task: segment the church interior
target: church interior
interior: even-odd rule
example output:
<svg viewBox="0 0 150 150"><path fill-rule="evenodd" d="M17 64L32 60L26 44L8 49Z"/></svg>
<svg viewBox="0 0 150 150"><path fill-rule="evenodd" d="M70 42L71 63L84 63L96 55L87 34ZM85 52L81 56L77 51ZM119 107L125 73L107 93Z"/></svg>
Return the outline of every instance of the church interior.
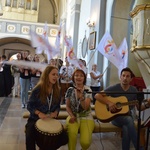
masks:
<svg viewBox="0 0 150 150"><path fill-rule="evenodd" d="M90 74L93 64L97 64L97 70L103 74L103 76L100 80L100 90L102 91L109 86L120 82L120 68L122 69L128 67L133 71L134 77L130 83L132 85L136 87L140 96L142 95L142 100L150 98L150 39L150 0L0 0L0 85L0 150L25 150L25 126L28 116L27 108L23 109L21 100L19 95L13 95L13 91L14 79L12 75L11 68L5 72L2 66L2 56L6 56L6 65L13 65L14 61L18 59L17 56L18 53L26 52L30 58L38 54L40 65L32 63L32 67L40 69L44 68L45 64L49 64L54 58L59 68L58 64L65 65L66 57L69 57L71 63L71 59L83 60L86 64L87 81L85 85L90 86L91 82L91 78ZM99 125L97 117L95 117L95 122L97 125L92 136L92 142L88 150L122 150L121 140L122 140L121 130L106 124ZM122 47L123 50L119 52L122 57L116 62L114 62L118 55L118 54L111 52L111 48L105 49L105 53L102 53L102 49L104 48L101 43L107 32L110 40L108 46L114 43L114 48L119 51ZM150 150L150 144L149 134L150 130L150 124L144 129L144 135L141 142L144 146L144 150ZM139 114L135 112L141 116L137 119L144 122L149 117L150 109L146 109ZM47 40L51 50L59 50L50 54L45 50L46 39ZM79 138L80 134L79 132L77 143L77 150L81 150ZM68 54L68 47L71 45L73 50L72 53ZM66 150L69 148L65 145L59 148L59 150ZM66 120L61 118L60 121L63 125ZM134 147L131 143L130 150L134 150ZM30 96L31 86L27 95ZM115 57L112 60L109 56ZM93 110L94 116L96 115L93 108ZM100 126L103 128L101 132ZM45 41L39 41L44 39ZM67 45L67 41L70 45Z"/></svg>

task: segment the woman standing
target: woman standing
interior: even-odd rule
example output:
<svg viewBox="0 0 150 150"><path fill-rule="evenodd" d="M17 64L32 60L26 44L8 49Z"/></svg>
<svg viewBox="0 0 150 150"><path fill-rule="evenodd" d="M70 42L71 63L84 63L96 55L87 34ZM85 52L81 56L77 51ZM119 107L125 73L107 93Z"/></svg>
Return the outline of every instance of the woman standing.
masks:
<svg viewBox="0 0 150 150"><path fill-rule="evenodd" d="M14 84L12 94L13 92L13 97L17 97L20 96L20 84L19 80L20 78L20 74L19 67L18 67L14 65L11 66L11 71L14 78ZM17 53L16 56L18 61L21 60L21 53Z"/></svg>
<svg viewBox="0 0 150 150"><path fill-rule="evenodd" d="M19 66L20 76L20 82L21 92L21 96L22 108L25 108L25 106L28 100L28 91L30 88L30 80L31 76L30 72L30 68L28 67L21 66L20 68ZM21 54L21 58L22 56L21 60L28 61L30 60L27 59L28 53L27 51L23 51Z"/></svg>
<svg viewBox="0 0 150 150"><path fill-rule="evenodd" d="M53 118L57 118L60 108L60 89L58 83L58 70L56 67L52 66L47 66L43 73L42 74L38 83L33 90L30 97L27 107L30 113L30 116L26 125L26 150L35 150L35 142L36 144L35 135L35 124L38 119Z"/></svg>
<svg viewBox="0 0 150 150"><path fill-rule="evenodd" d="M33 89L36 85L38 82L42 72L38 69L32 68L31 69L31 89ZM35 53L33 60L33 62L37 62L40 63L40 60L38 55L36 54Z"/></svg>
<svg viewBox="0 0 150 150"><path fill-rule="evenodd" d="M93 104L95 104L96 99L94 97L97 91L98 93L100 90L101 85L100 80L102 78L103 74L102 74L98 71L97 70L97 66L98 65L94 64L92 66L92 71L90 72L91 80L91 84L90 88L91 88L93 93L92 94L93 100Z"/></svg>
<svg viewBox="0 0 150 150"><path fill-rule="evenodd" d="M77 140L78 130L80 130L80 142L82 149L83 150L87 150L89 147L91 143L92 139L92 133L94 129L94 122L93 117L91 113L91 108L90 106L92 98L92 95L84 91L89 91L90 93L91 89L89 87L85 86L86 80L86 75L83 70L77 69L76 69L73 74L72 76L72 80L74 84L74 87L71 87L67 90L65 98L66 100L66 109L69 115L66 120L66 121L68 132L69 141L68 146L69 150L76 150L76 146Z"/></svg>

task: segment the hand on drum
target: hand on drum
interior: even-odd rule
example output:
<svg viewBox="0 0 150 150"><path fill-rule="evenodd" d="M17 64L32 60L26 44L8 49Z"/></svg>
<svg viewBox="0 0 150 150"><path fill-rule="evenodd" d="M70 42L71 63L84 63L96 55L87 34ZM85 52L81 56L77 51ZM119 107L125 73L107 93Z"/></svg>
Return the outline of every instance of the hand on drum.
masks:
<svg viewBox="0 0 150 150"><path fill-rule="evenodd" d="M49 117L50 116L44 113L40 112L38 115L38 116L40 119L44 119Z"/></svg>
<svg viewBox="0 0 150 150"><path fill-rule="evenodd" d="M56 110L55 112L51 112L49 115L50 118L57 118L58 112Z"/></svg>

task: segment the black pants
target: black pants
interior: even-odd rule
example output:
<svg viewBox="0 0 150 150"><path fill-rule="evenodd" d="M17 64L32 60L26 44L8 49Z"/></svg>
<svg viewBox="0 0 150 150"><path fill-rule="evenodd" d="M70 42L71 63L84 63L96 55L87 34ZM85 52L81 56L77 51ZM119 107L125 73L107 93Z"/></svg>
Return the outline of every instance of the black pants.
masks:
<svg viewBox="0 0 150 150"><path fill-rule="evenodd" d="M26 135L25 133L26 137L26 150L36 150L35 134L35 125L36 121L29 118L25 127L25 131Z"/></svg>
<svg viewBox="0 0 150 150"><path fill-rule="evenodd" d="M100 86L96 87L90 86L92 87L90 87L93 93L92 92L93 102L93 106L95 103L96 99L94 98L95 94L99 92L100 90Z"/></svg>

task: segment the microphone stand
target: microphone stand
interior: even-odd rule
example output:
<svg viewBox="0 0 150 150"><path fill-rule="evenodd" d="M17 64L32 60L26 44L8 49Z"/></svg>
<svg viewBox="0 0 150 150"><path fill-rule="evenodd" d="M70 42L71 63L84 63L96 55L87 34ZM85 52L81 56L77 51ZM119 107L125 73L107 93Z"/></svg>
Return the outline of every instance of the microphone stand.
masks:
<svg viewBox="0 0 150 150"><path fill-rule="evenodd" d="M137 134L138 132L137 139L137 146L136 150L139 150L140 144L140 137L141 123L141 108L142 102L144 98L144 94L145 93L141 92L137 94L138 102L139 106L139 110L137 111L139 111L138 120L138 125L137 132L138 130Z"/></svg>

